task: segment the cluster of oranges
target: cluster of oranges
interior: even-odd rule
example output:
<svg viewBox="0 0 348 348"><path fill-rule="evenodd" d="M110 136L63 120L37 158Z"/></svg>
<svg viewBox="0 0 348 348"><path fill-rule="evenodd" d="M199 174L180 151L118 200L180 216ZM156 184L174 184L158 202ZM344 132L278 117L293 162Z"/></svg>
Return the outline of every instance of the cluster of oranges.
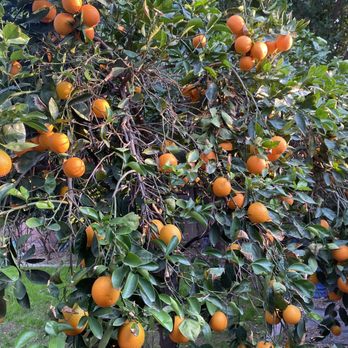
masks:
<svg viewBox="0 0 348 348"><path fill-rule="evenodd" d="M32 11L35 13L44 9L48 9L48 13L41 20L42 23L49 23L53 22L54 29L56 33L62 36L68 35L75 31L79 27L81 30L76 31L76 37L81 40L80 31L82 31L87 39L92 40L94 39L95 33L94 29L100 21L100 15L98 9L92 5L88 4L83 5L83 0L61 0L62 7L66 12L57 13L56 7L50 2L46 0L35 0L32 5ZM80 16L81 20L78 20L78 16Z"/></svg>
<svg viewBox="0 0 348 348"><path fill-rule="evenodd" d="M238 15L233 15L227 19L227 26L236 37L234 44L235 51L242 55L239 62L241 71L249 71L255 66L255 62L260 62L267 57L275 53L288 51L292 47L293 39L290 34L282 35L278 35L275 41L268 41L264 42L260 41L255 42L249 37L247 28L244 19Z"/></svg>

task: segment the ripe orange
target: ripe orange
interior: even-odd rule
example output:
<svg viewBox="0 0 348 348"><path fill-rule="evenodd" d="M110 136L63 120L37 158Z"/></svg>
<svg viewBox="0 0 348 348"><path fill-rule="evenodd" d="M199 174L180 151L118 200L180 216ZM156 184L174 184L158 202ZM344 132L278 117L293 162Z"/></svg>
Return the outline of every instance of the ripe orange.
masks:
<svg viewBox="0 0 348 348"><path fill-rule="evenodd" d="M0 150L0 177L3 177L9 174L12 168L12 161L11 157L5 152L6 151Z"/></svg>
<svg viewBox="0 0 348 348"><path fill-rule="evenodd" d="M275 154L271 152L272 153L267 154L267 157L269 161L273 162L279 159L281 155L282 154Z"/></svg>
<svg viewBox="0 0 348 348"><path fill-rule="evenodd" d="M281 196L280 199L281 201L285 202L291 206L293 205L294 201L294 199L293 199L291 194L287 195L289 196Z"/></svg>
<svg viewBox="0 0 348 348"><path fill-rule="evenodd" d="M44 0L35 0L32 5L32 12L35 12L41 9L45 8L49 8L49 11L45 17L41 18L41 20L39 20L43 23L49 23L53 21L56 16L57 12L56 8L53 4L48 1Z"/></svg>
<svg viewBox="0 0 348 348"><path fill-rule="evenodd" d="M100 21L100 15L98 9L93 6L89 4L85 4L87 5L83 5L81 10L82 14L82 16L83 24L88 27L93 27L97 25Z"/></svg>
<svg viewBox="0 0 348 348"><path fill-rule="evenodd" d="M245 196L244 198L244 194L240 193L236 193L232 198L233 199L229 200L227 204L229 208L233 210L237 208L235 207L241 208L243 207Z"/></svg>
<svg viewBox="0 0 348 348"><path fill-rule="evenodd" d="M235 243L231 243L226 249L228 251L234 251L241 250L241 246L239 244Z"/></svg>
<svg viewBox="0 0 348 348"><path fill-rule="evenodd" d="M64 134L62 133L54 133L48 138L49 144L49 149L54 152L58 154L61 153L65 153L69 150L70 144L69 138Z"/></svg>
<svg viewBox="0 0 348 348"><path fill-rule="evenodd" d="M95 234L93 229L92 226L88 226L85 230L87 240L86 243L86 247L88 248L92 246L93 238L94 238L94 234Z"/></svg>
<svg viewBox="0 0 348 348"><path fill-rule="evenodd" d="M62 0L62 6L66 12L67 12L71 14L75 14L80 12L82 7L82 0Z"/></svg>
<svg viewBox="0 0 348 348"><path fill-rule="evenodd" d="M167 246L175 235L178 238L179 242L182 240L182 234L179 228L172 224L167 224L162 227L159 234L159 239L163 241Z"/></svg>
<svg viewBox="0 0 348 348"><path fill-rule="evenodd" d="M11 77L13 77L19 73L20 71L21 73L22 67L21 63L17 61L13 61L11 64L9 73Z"/></svg>
<svg viewBox="0 0 348 348"><path fill-rule="evenodd" d="M92 104L92 110L94 114L95 114L97 118L106 118L108 115L110 109L110 105L109 104L105 99L100 98L95 100L94 100Z"/></svg>
<svg viewBox="0 0 348 348"><path fill-rule="evenodd" d="M158 236L161 230L164 226L164 225L160 220L156 219L150 221L150 226L156 231L155 234L150 230L150 232L152 235L151 240L156 239L156 236Z"/></svg>
<svg viewBox="0 0 348 348"><path fill-rule="evenodd" d="M69 187L65 185L66 186L62 186L59 192L59 195L63 198L69 190Z"/></svg>
<svg viewBox="0 0 348 348"><path fill-rule="evenodd" d="M268 210L265 205L259 202L255 202L251 204L250 205L247 212L249 220L253 223L263 223L271 221Z"/></svg>
<svg viewBox="0 0 348 348"><path fill-rule="evenodd" d="M331 333L335 336L339 336L341 335L341 331L342 331L340 326L336 325L333 325L330 329Z"/></svg>
<svg viewBox="0 0 348 348"><path fill-rule="evenodd" d="M320 225L324 228L328 230L329 228L330 230L330 226L328 222L326 221L328 220L322 219L320 221Z"/></svg>
<svg viewBox="0 0 348 348"><path fill-rule="evenodd" d="M265 319L267 323L271 325L275 325L280 323L280 318L277 313L278 312L274 312L272 313L266 310L265 313Z"/></svg>
<svg viewBox="0 0 348 348"><path fill-rule="evenodd" d="M229 17L227 21L227 25L231 31L235 34L238 34L242 32L245 24L244 20L241 16L237 15L232 15L234 16Z"/></svg>
<svg viewBox="0 0 348 348"><path fill-rule="evenodd" d="M285 35L278 35L276 41L276 46L278 51L281 52L287 51L291 48L293 43L293 39L291 35L289 34Z"/></svg>
<svg viewBox="0 0 348 348"><path fill-rule="evenodd" d="M203 162L207 163L211 160L216 161L217 159L215 152L211 151L208 153L201 153L200 158Z"/></svg>
<svg viewBox="0 0 348 348"><path fill-rule="evenodd" d="M73 90L73 86L70 82L64 81L60 81L56 86L56 92L59 99L63 100L67 100L70 96Z"/></svg>
<svg viewBox="0 0 348 348"><path fill-rule="evenodd" d="M263 159L255 155L253 155L248 158L246 165L248 171L253 174L262 174L263 170L267 168L267 162Z"/></svg>
<svg viewBox="0 0 348 348"><path fill-rule="evenodd" d="M247 348L245 344L242 343L238 345L237 348Z"/></svg>
<svg viewBox="0 0 348 348"><path fill-rule="evenodd" d="M275 146L277 147L272 148L271 153L274 154L281 154L285 152L287 148L287 144L286 140L282 137L278 136L275 136L271 138L272 143L273 142L280 142Z"/></svg>
<svg viewBox="0 0 348 348"><path fill-rule="evenodd" d="M258 341L256 348L274 348L274 346L271 342L261 341L259 343Z"/></svg>
<svg viewBox="0 0 348 348"><path fill-rule="evenodd" d="M133 321L129 322L127 321L126 323L122 325L118 332L118 344L119 348L140 348L144 345L145 339L145 332L143 326L138 322Z"/></svg>
<svg viewBox="0 0 348 348"><path fill-rule="evenodd" d="M212 184L212 189L215 196L220 197L225 197L229 195L231 193L232 189L231 185L228 179L227 179L223 177L217 177Z"/></svg>
<svg viewBox="0 0 348 348"><path fill-rule="evenodd" d="M173 154L169 153L165 153L160 156L158 160L158 166L159 170L165 173L169 173L173 170L170 168L166 169L163 167L167 166L171 166L174 167L178 165L178 163L177 159Z"/></svg>
<svg viewBox="0 0 348 348"><path fill-rule="evenodd" d="M345 282L343 281L341 277L339 277L337 281L337 283L338 289L345 293L348 293L348 279L346 276Z"/></svg>
<svg viewBox="0 0 348 348"><path fill-rule="evenodd" d="M344 262L348 260L348 247L347 245L343 245L338 248L339 249L332 250L332 256L336 261L340 262Z"/></svg>
<svg viewBox="0 0 348 348"><path fill-rule="evenodd" d="M114 306L118 300L120 296L121 290L113 288L112 283L111 276L101 276L95 280L92 287L91 293L93 300L98 306L103 308L110 307Z"/></svg>
<svg viewBox="0 0 348 348"><path fill-rule="evenodd" d="M94 40L95 35L95 31L93 27L89 28L87 28L83 29L84 38L89 40L92 41ZM79 39L81 40L81 33Z"/></svg>
<svg viewBox="0 0 348 348"><path fill-rule="evenodd" d="M182 93L186 98L190 98L192 102L197 102L201 99L202 93L202 89L198 87L196 87L192 84L187 84L189 85L185 85L182 89Z"/></svg>
<svg viewBox="0 0 348 348"><path fill-rule="evenodd" d="M239 63L241 71L249 71L253 68L255 64L255 60L252 57L248 56L243 56L245 57L241 57Z"/></svg>
<svg viewBox="0 0 348 348"><path fill-rule="evenodd" d="M267 45L263 42L257 42L255 43L254 43L251 49L251 56L255 59L259 61L263 60L267 55L268 50Z"/></svg>
<svg viewBox="0 0 348 348"><path fill-rule="evenodd" d="M341 300L342 296L339 294L333 291L329 291L331 292L328 292L328 299L331 301L335 302Z"/></svg>
<svg viewBox="0 0 348 348"><path fill-rule="evenodd" d="M54 126L51 124L45 124L46 130L47 131L38 130L39 135L40 134L44 134L48 132L53 132Z"/></svg>
<svg viewBox="0 0 348 348"><path fill-rule="evenodd" d="M138 94L142 93L142 87L140 86L136 86L134 89L134 93Z"/></svg>
<svg viewBox="0 0 348 348"><path fill-rule="evenodd" d="M282 313L283 320L288 324L291 324L296 325L301 319L301 310L296 306L292 305L288 305Z"/></svg>
<svg viewBox="0 0 348 348"><path fill-rule="evenodd" d="M319 280L316 273L312 274L308 277L308 279L309 281L315 285L319 283Z"/></svg>
<svg viewBox="0 0 348 348"><path fill-rule="evenodd" d="M276 52L277 48L276 43L275 41L266 41L265 43L267 46L268 51L268 55L271 55Z"/></svg>
<svg viewBox="0 0 348 348"><path fill-rule="evenodd" d="M71 14L65 13L60 13L55 17L54 22L54 30L59 34L65 36L73 32L75 24L75 20L73 16Z"/></svg>
<svg viewBox="0 0 348 348"><path fill-rule="evenodd" d="M230 142L223 142L219 144L219 147L226 151L228 151L228 152L233 150L233 144Z"/></svg>
<svg viewBox="0 0 348 348"><path fill-rule="evenodd" d="M236 39L234 44L236 52L241 54L245 54L249 52L251 50L252 46L252 41L249 36L243 35L241 36L240 36Z"/></svg>
<svg viewBox="0 0 348 348"><path fill-rule="evenodd" d="M210 320L209 324L212 330L216 332L221 332L225 330L227 328L228 324L228 319L226 315L222 312L220 311L216 311Z"/></svg>
<svg viewBox="0 0 348 348"><path fill-rule="evenodd" d="M196 35L192 40L192 43L194 48L204 48L206 46L207 42L206 36L202 34L198 34L200 35Z"/></svg>
<svg viewBox="0 0 348 348"><path fill-rule="evenodd" d="M174 342L174 343L181 344L189 342L189 339L184 336L179 329L180 324L184 321L184 318L177 316L175 316L174 319L173 329L169 335L170 340Z"/></svg>
<svg viewBox="0 0 348 348"><path fill-rule="evenodd" d="M72 309L68 308L63 308L62 312L64 319L66 323L71 325L73 329L69 330L65 330L64 333L69 336L75 336L81 333L86 329L87 323L81 328L78 328L79 321L80 321L82 317L87 316L88 316L88 312L85 311L76 304L75 304Z"/></svg>
<svg viewBox="0 0 348 348"><path fill-rule="evenodd" d="M50 145L50 139L53 135L55 133L51 132L47 132L42 134L38 137L40 150L43 151L48 150Z"/></svg>
<svg viewBox="0 0 348 348"><path fill-rule="evenodd" d="M63 170L65 174L68 178L78 178L84 175L85 171L85 165L83 161L79 158L75 157L71 157L63 163Z"/></svg>

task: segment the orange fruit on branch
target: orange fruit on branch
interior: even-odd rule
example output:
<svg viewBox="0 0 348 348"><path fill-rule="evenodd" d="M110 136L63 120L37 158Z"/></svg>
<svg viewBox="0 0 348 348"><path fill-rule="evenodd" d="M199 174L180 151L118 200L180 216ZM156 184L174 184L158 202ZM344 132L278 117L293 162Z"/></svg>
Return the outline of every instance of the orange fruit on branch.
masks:
<svg viewBox="0 0 348 348"><path fill-rule="evenodd" d="M179 242L179 244L182 239L182 234L179 228L172 224L167 224L162 227L159 233L159 239L163 241L167 246L175 235L178 238Z"/></svg>
<svg viewBox="0 0 348 348"><path fill-rule="evenodd" d="M56 86L56 91L58 98L62 100L68 100L73 90L73 86L70 82L66 81L60 81Z"/></svg>
<svg viewBox="0 0 348 348"><path fill-rule="evenodd" d="M65 11L71 14L76 14L80 12L82 7L83 1L81 0L62 0L62 6Z"/></svg>
<svg viewBox="0 0 348 348"><path fill-rule="evenodd" d="M215 152L211 151L208 153L201 153L200 158L203 162L207 163L211 160L216 161L217 159Z"/></svg>
<svg viewBox="0 0 348 348"><path fill-rule="evenodd" d="M224 150L228 152L232 151L233 149L233 144L230 142L223 142L219 144L219 147Z"/></svg>
<svg viewBox="0 0 348 348"><path fill-rule="evenodd" d="M229 200L227 204L229 208L233 210L237 208L235 207L241 208L243 207L244 201L245 199L244 194L240 193L236 193L232 198L233 199Z"/></svg>
<svg viewBox="0 0 348 348"><path fill-rule="evenodd" d="M173 154L169 153L165 153L160 156L158 160L158 166L159 170L165 173L169 173L173 170L170 168L166 169L163 167L167 166L171 166L174 167L178 165L178 163L177 159Z"/></svg>
<svg viewBox="0 0 348 348"><path fill-rule="evenodd" d="M49 149L50 145L50 139L53 135L55 133L51 132L47 132L42 134L38 136L40 151L44 151Z"/></svg>
<svg viewBox="0 0 348 348"><path fill-rule="evenodd" d="M290 50L293 44L293 39L291 35L289 34L285 35L278 35L276 39L276 47L279 52L284 52Z"/></svg>
<svg viewBox="0 0 348 348"><path fill-rule="evenodd" d="M293 199L291 194L287 196L281 196L280 199L282 202L285 202L291 206L293 205L294 201L294 199Z"/></svg>
<svg viewBox="0 0 348 348"><path fill-rule="evenodd" d="M209 324L212 330L216 332L221 332L225 330L227 328L228 324L228 319L226 315L222 312L220 311L216 311L210 320Z"/></svg>
<svg viewBox="0 0 348 348"><path fill-rule="evenodd" d="M248 171L253 174L262 174L263 170L265 170L267 167L267 162L263 159L255 155L253 155L248 158L246 165Z"/></svg>
<svg viewBox="0 0 348 348"><path fill-rule="evenodd" d="M60 13L55 17L54 22L54 30L59 34L63 36L69 35L69 34L73 32L75 24L75 20L73 16L71 14L67 13Z"/></svg>
<svg viewBox="0 0 348 348"><path fill-rule="evenodd" d="M338 248L339 249L332 250L332 255L333 259L334 259L339 262L344 262L348 260L348 247L347 245L343 245Z"/></svg>
<svg viewBox="0 0 348 348"><path fill-rule="evenodd" d="M340 336L342 331L340 326L338 325L333 325L330 329L331 333L335 336Z"/></svg>
<svg viewBox="0 0 348 348"><path fill-rule="evenodd" d="M94 302L100 307L106 308L107 307L111 307L115 305L119 298L122 291L113 287L112 284L111 276L101 276L95 280L92 287L91 294Z"/></svg>
<svg viewBox="0 0 348 348"><path fill-rule="evenodd" d="M5 152L6 151L0 150L0 177L3 177L7 175L11 172L12 166L12 161L11 157Z"/></svg>
<svg viewBox="0 0 348 348"><path fill-rule="evenodd" d="M256 348L274 348L274 345L270 342L265 341L261 341L257 343Z"/></svg>
<svg viewBox="0 0 348 348"><path fill-rule="evenodd" d="M330 230L330 226L328 222L326 221L328 220L322 219L320 221L320 225L324 228L328 230L329 228Z"/></svg>
<svg viewBox="0 0 348 348"><path fill-rule="evenodd" d="M78 328L78 325L82 317L87 316L88 316L88 312L84 311L79 305L75 304L72 309L64 307L62 311L63 316L66 323L72 326L72 330L65 330L64 333L69 336L74 336L78 335L84 331L87 325L87 323L80 328Z"/></svg>
<svg viewBox="0 0 348 348"><path fill-rule="evenodd" d="M110 106L108 102L104 99L103 98L99 98L95 100L94 100L92 104L92 110L96 117L99 118L105 118L107 117L109 112L110 112Z"/></svg>
<svg viewBox="0 0 348 348"><path fill-rule="evenodd" d="M173 329L169 335L170 340L175 343L179 344L183 344L189 342L189 339L183 335L179 329L180 324L184 321L184 318L177 316L174 317Z"/></svg>
<svg viewBox="0 0 348 348"><path fill-rule="evenodd" d="M95 36L95 31L93 27L89 28L86 28L81 31L83 32L78 31L76 35L77 39L84 42L89 41L87 40L93 41ZM83 35L83 38L80 36Z"/></svg>
<svg viewBox="0 0 348 348"><path fill-rule="evenodd" d="M53 4L48 1L44 0L35 0L32 5L32 12L35 12L41 10L39 9L48 8L50 12L46 13L48 14L39 20L43 23L48 23L52 22L55 18L57 14L57 12L56 8Z"/></svg>
<svg viewBox="0 0 348 348"><path fill-rule="evenodd" d="M267 157L269 161L273 162L279 159L281 155L282 154L275 154L271 152L272 153L267 154Z"/></svg>
<svg viewBox="0 0 348 348"><path fill-rule="evenodd" d="M249 52L251 50L252 46L252 41L249 36L243 35L241 36L240 36L236 39L234 44L236 52L240 54L245 54Z"/></svg>
<svg viewBox="0 0 348 348"><path fill-rule="evenodd" d="M268 50L267 45L263 42L257 42L255 43L254 43L251 49L251 56L255 59L259 61L263 60L267 55Z"/></svg>
<svg viewBox="0 0 348 348"><path fill-rule="evenodd" d="M239 63L241 71L249 71L253 68L255 64L255 60L252 57L248 56L243 56L245 57L241 57Z"/></svg>
<svg viewBox="0 0 348 348"><path fill-rule="evenodd" d="M265 319L267 323L271 325L275 325L280 323L280 318L277 313L278 312L274 312L272 313L266 310L265 313Z"/></svg>
<svg viewBox="0 0 348 348"><path fill-rule="evenodd" d="M11 77L13 77L17 75L17 74L21 72L22 68L22 67L21 63L17 61L13 61L10 66L10 70L9 73Z"/></svg>
<svg viewBox="0 0 348 348"><path fill-rule="evenodd" d="M207 43L207 39L205 35L203 34L198 34L200 35L196 35L192 40L192 43L194 48L203 48L205 47Z"/></svg>
<svg viewBox="0 0 348 348"><path fill-rule="evenodd" d="M140 348L144 345L145 339L145 332L143 327L139 322L131 321L122 325L118 332L118 344L119 348Z"/></svg>
<svg viewBox="0 0 348 348"><path fill-rule="evenodd" d="M268 210L265 205L259 202L255 202L251 204L250 205L247 212L247 213L249 220L253 223L263 223L271 221Z"/></svg>
<svg viewBox="0 0 348 348"><path fill-rule="evenodd" d="M216 197L225 197L229 195L231 193L232 189L231 185L228 179L227 179L223 177L217 177L212 184L212 188L213 192Z"/></svg>
<svg viewBox="0 0 348 348"><path fill-rule="evenodd" d="M301 311L297 306L293 305L288 305L282 313L283 320L288 324L296 325L301 319Z"/></svg>
<svg viewBox="0 0 348 348"><path fill-rule="evenodd" d="M244 20L241 16L237 15L232 15L234 16L229 17L226 24L229 28L234 34L238 34L242 32L245 25L245 21Z"/></svg>
<svg viewBox="0 0 348 348"><path fill-rule="evenodd" d="M344 282L340 276L337 281L337 283L338 289L344 293L348 293L348 278L346 277Z"/></svg>
<svg viewBox="0 0 348 348"><path fill-rule="evenodd" d="M65 174L68 178L78 178L83 176L85 172L85 164L80 158L74 157L67 159L63 164L63 170Z"/></svg>
<svg viewBox="0 0 348 348"><path fill-rule="evenodd" d="M100 16L99 12L97 8L89 4L85 4L87 5L83 5L81 10L82 14L82 20L84 25L88 27L93 27L97 25L100 21Z"/></svg>
<svg viewBox="0 0 348 348"><path fill-rule="evenodd" d="M309 281L314 284L314 285L319 284L319 280L316 273L312 274L308 277L308 279Z"/></svg>
<svg viewBox="0 0 348 348"><path fill-rule="evenodd" d="M272 143L273 142L277 142L279 143L275 147L271 149L271 153L276 154L281 154L285 152L287 148L287 143L285 139L283 137L279 136L275 136L271 138Z"/></svg>
<svg viewBox="0 0 348 348"><path fill-rule="evenodd" d="M328 291L328 299L331 301L335 302L341 300L342 296L334 291L330 291L329 293Z"/></svg>
<svg viewBox="0 0 348 348"><path fill-rule="evenodd" d="M164 226L164 225L160 220L156 219L150 221L150 228L152 228L157 232L154 235L150 229L150 233L152 234L151 240L152 238L152 240L156 238L156 235L157 235L158 237L159 233Z"/></svg>
<svg viewBox="0 0 348 348"><path fill-rule="evenodd" d="M268 55L271 55L276 52L277 48L276 43L275 41L266 41L265 43L267 46L268 51Z"/></svg>
<svg viewBox="0 0 348 348"><path fill-rule="evenodd" d="M60 197L63 198L64 198L64 197L67 193L69 191L69 187L65 185L66 186L62 186L59 192Z"/></svg>
<svg viewBox="0 0 348 348"><path fill-rule="evenodd" d="M66 153L69 150L70 144L69 138L65 134L61 133L53 133L48 139L49 145L49 149L54 152L58 154L62 153Z"/></svg>

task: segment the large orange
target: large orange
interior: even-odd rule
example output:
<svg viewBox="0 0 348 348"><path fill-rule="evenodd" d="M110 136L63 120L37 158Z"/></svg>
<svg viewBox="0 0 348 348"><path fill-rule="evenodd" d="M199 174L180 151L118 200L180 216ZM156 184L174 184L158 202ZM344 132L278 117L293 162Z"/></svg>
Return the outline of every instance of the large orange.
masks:
<svg viewBox="0 0 348 348"><path fill-rule="evenodd" d="M169 173L173 170L170 168L166 169L163 167L167 166L171 166L174 167L178 165L178 163L177 159L173 154L169 153L165 153L160 156L158 160L158 164L159 170L165 173Z"/></svg>
<svg viewBox="0 0 348 348"><path fill-rule="evenodd" d="M56 7L51 3L49 1L43 0L35 0L32 5L32 11L35 12L39 10L44 8L48 8L50 10L49 11L45 17L41 18L41 20L39 20L43 23L48 23L52 22L55 18L57 13Z"/></svg>
<svg viewBox="0 0 348 348"><path fill-rule="evenodd" d="M281 155L282 154L275 154L271 152L272 153L267 154L267 157L269 161L273 162L279 159Z"/></svg>
<svg viewBox="0 0 348 348"><path fill-rule="evenodd" d="M248 158L246 165L248 171L253 174L262 174L263 170L265 170L267 167L267 162L263 159L255 155L253 155Z"/></svg>
<svg viewBox="0 0 348 348"><path fill-rule="evenodd" d="M241 16L237 15L232 15L234 16L229 17L226 23L230 30L235 34L240 34L243 30L243 28L245 24L244 20Z"/></svg>
<svg viewBox="0 0 348 348"><path fill-rule="evenodd" d="M340 336L342 331L340 326L338 325L334 325L332 326L331 326L330 330L333 335L336 336Z"/></svg>
<svg viewBox="0 0 348 348"><path fill-rule="evenodd" d="M256 348L274 348L274 345L270 342L265 341L261 341L257 343Z"/></svg>
<svg viewBox="0 0 348 348"><path fill-rule="evenodd" d="M61 133L53 133L49 138L49 149L54 152L58 154L62 153L66 153L69 150L70 144L69 138L65 134Z"/></svg>
<svg viewBox="0 0 348 348"><path fill-rule="evenodd" d="M301 319L301 311L297 306L293 305L288 305L282 313L283 320L288 324L296 325Z"/></svg>
<svg viewBox="0 0 348 348"><path fill-rule="evenodd" d="M289 34L285 35L278 35L276 41L276 46L278 51L281 52L287 51L291 48L293 43L293 39L291 35Z"/></svg>
<svg viewBox="0 0 348 348"><path fill-rule="evenodd" d="M89 4L85 4L87 5L83 5L81 10L82 14L82 16L83 24L88 27L93 27L97 25L100 21L100 16L99 12L97 8Z"/></svg>
<svg viewBox="0 0 348 348"><path fill-rule="evenodd" d="M9 73L12 77L16 76L20 71L21 73L22 67L21 63L17 61L13 61L10 66L10 70Z"/></svg>
<svg viewBox="0 0 348 348"><path fill-rule="evenodd" d="M65 13L60 13L55 17L54 22L54 30L59 34L65 36L73 32L75 24L75 20L73 16L71 14Z"/></svg>
<svg viewBox="0 0 348 348"><path fill-rule="evenodd" d="M50 139L53 135L55 133L51 132L47 132L40 135L39 135L38 139L39 141L40 151L44 151L49 149L50 145Z"/></svg>
<svg viewBox="0 0 348 348"><path fill-rule="evenodd" d="M78 178L84 175L85 171L85 164L80 158L74 157L67 159L63 164L63 170L65 174L68 178Z"/></svg>
<svg viewBox="0 0 348 348"><path fill-rule="evenodd" d="M268 51L268 55L271 55L276 52L277 48L276 43L275 41L266 41L265 43L267 46Z"/></svg>
<svg viewBox="0 0 348 348"><path fill-rule="evenodd" d="M326 221L328 220L322 219L320 220L320 224L323 228L328 229L330 229L330 226L328 222Z"/></svg>
<svg viewBox="0 0 348 348"><path fill-rule="evenodd" d="M75 336L81 333L86 329L87 323L82 327L78 328L79 321L80 321L82 317L87 316L88 316L88 312L85 311L76 304L75 304L72 309L68 308L63 308L62 312L64 319L66 323L71 325L73 329L69 330L65 330L64 333L69 336Z"/></svg>
<svg viewBox="0 0 348 348"><path fill-rule="evenodd" d="M184 321L184 318L177 316L174 317L173 329L169 335L169 338L175 343L179 344L183 344L189 342L189 339L183 335L179 329L180 324Z"/></svg>
<svg viewBox="0 0 348 348"><path fill-rule="evenodd" d="M70 82L66 81L60 81L56 86L56 92L59 99L63 100L67 100L70 96L73 90L73 86Z"/></svg>
<svg viewBox="0 0 348 348"><path fill-rule="evenodd" d="M99 98L99 99L94 100L92 104L92 110L96 117L99 118L106 118L108 115L110 111L110 106L108 102L104 99L103 98Z"/></svg>
<svg viewBox="0 0 348 348"><path fill-rule="evenodd" d="M219 144L219 147L224 150L229 152L233 150L233 144L230 142L223 142Z"/></svg>
<svg viewBox="0 0 348 348"><path fill-rule="evenodd" d="M265 319L267 323L271 325L275 325L280 323L280 318L277 313L278 312L274 312L272 313L266 310L265 313Z"/></svg>
<svg viewBox="0 0 348 348"><path fill-rule="evenodd" d="M346 276L345 282L343 281L341 277L339 277L337 281L337 283L338 289L345 293L348 293L348 279Z"/></svg>
<svg viewBox="0 0 348 348"><path fill-rule="evenodd" d="M279 143L275 146L277 147L272 148L271 153L276 154L281 154L285 152L287 148L287 143L285 139L283 137L279 136L275 136L271 138L272 143L273 142L277 142Z"/></svg>
<svg viewBox="0 0 348 348"><path fill-rule="evenodd" d="M335 302L341 300L342 296L334 291L330 291L329 293L328 291L328 299L331 301Z"/></svg>
<svg viewBox="0 0 348 348"><path fill-rule="evenodd" d="M332 250L332 256L336 261L340 262L344 262L348 260L348 247L347 245L343 245L338 248L339 249Z"/></svg>
<svg viewBox="0 0 348 348"><path fill-rule="evenodd" d="M75 14L80 12L83 4L82 0L62 0L62 6L66 12L67 12L71 14Z"/></svg>
<svg viewBox="0 0 348 348"><path fill-rule="evenodd" d="M206 36L202 34L198 34L200 35L196 35L192 40L192 43L194 48L204 48L206 46L207 42Z"/></svg>
<svg viewBox="0 0 348 348"><path fill-rule="evenodd" d="M253 223L262 223L271 221L268 210L265 205L259 202L255 202L251 204L250 205L247 212L249 220Z"/></svg>
<svg viewBox="0 0 348 348"><path fill-rule="evenodd" d="M145 339L145 332L143 327L139 322L131 321L132 322L127 322L120 327L118 334L118 342L119 348L140 348L144 345Z"/></svg>
<svg viewBox="0 0 348 348"><path fill-rule="evenodd" d="M248 56L243 56L245 57L241 57L239 63L241 72L242 71L249 71L253 68L255 64L255 61L252 57Z"/></svg>
<svg viewBox="0 0 348 348"><path fill-rule="evenodd" d="M173 237L176 236L180 242L182 238L182 234L179 228L172 224L167 224L162 227L159 234L159 239L163 241L166 245L168 245Z"/></svg>
<svg viewBox="0 0 348 348"><path fill-rule="evenodd" d="M115 305L119 298L121 293L121 289L115 289L112 284L111 276L101 276L95 280L92 287L91 294L94 302L100 307L106 308L107 307L111 307Z"/></svg>
<svg viewBox="0 0 348 348"><path fill-rule="evenodd" d="M251 50L252 46L252 41L249 36L243 35L241 36L240 36L236 39L234 44L236 52L241 54L245 54L249 52Z"/></svg>
<svg viewBox="0 0 348 348"><path fill-rule="evenodd" d="M257 42L255 43L254 43L251 49L251 56L255 59L259 61L263 60L267 55L268 51L267 45L263 42Z"/></svg>
<svg viewBox="0 0 348 348"><path fill-rule="evenodd" d="M212 330L216 332L221 332L225 330L227 328L228 324L228 319L226 315L222 312L220 311L216 311L210 320L209 324Z"/></svg>
<svg viewBox="0 0 348 348"><path fill-rule="evenodd" d="M0 150L0 177L3 177L9 174L12 168L12 161L11 157L5 152L6 151Z"/></svg>
<svg viewBox="0 0 348 348"><path fill-rule="evenodd" d="M232 199L228 201L228 207L231 209L236 209L236 207L241 208L243 207L244 202L245 198L243 193L236 193L232 198Z"/></svg>
<svg viewBox="0 0 348 348"><path fill-rule="evenodd" d="M229 180L223 177L217 177L212 184L212 189L215 196L220 197L225 197L229 195L231 193L232 189L231 184Z"/></svg>

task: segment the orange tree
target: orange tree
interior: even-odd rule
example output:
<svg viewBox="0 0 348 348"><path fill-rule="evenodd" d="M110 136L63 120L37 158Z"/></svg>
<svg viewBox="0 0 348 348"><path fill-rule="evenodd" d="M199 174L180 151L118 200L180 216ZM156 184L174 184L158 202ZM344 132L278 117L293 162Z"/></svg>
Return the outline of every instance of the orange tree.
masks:
<svg viewBox="0 0 348 348"><path fill-rule="evenodd" d="M320 282L329 289L329 300L343 302L330 304L321 325L321 337L340 332L338 316L347 324L348 286L346 282L347 240L347 183L346 90L348 63L338 59L327 61L328 50L324 42L306 29L307 22L294 20L277 2L264 3L260 9L247 5L231 9L213 1L99 1L94 4L66 0L61 1L5 1L1 7L1 117L0 188L2 235L1 240L0 317L6 314L6 290L13 290L18 302L27 307L31 304L21 277L45 284L58 301L45 328L51 344L81 347L141 347L150 331L159 326L159 346L169 347L188 342L194 347L215 332L229 330L229 335L221 338L234 347L300 346L306 329L306 318L321 320L311 309L315 283ZM28 265L41 261L27 242L31 234L20 234L25 228L54 234L69 249L71 274L68 283L60 285L59 271L53 276ZM21 342L32 337L33 332L24 332Z"/></svg>

